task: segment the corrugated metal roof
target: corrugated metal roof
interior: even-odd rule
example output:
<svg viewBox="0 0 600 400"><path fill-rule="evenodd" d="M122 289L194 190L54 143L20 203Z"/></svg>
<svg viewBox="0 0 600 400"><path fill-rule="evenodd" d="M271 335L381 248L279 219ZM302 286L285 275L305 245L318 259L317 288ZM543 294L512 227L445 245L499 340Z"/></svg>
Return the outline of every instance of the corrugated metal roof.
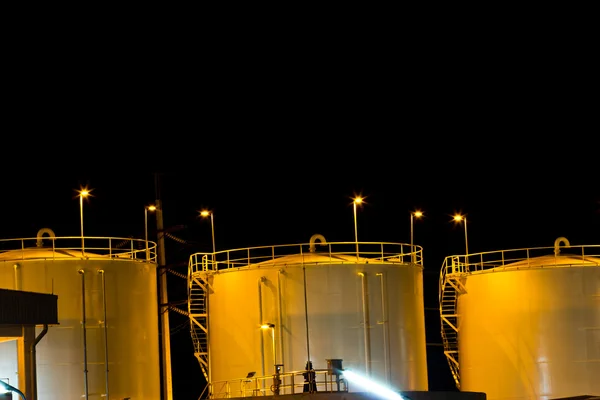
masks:
<svg viewBox="0 0 600 400"><path fill-rule="evenodd" d="M35 325L46 324L53 325L58 324L58 311L57 304L58 296L53 294L49 294L2 289L0 289L0 325Z"/></svg>

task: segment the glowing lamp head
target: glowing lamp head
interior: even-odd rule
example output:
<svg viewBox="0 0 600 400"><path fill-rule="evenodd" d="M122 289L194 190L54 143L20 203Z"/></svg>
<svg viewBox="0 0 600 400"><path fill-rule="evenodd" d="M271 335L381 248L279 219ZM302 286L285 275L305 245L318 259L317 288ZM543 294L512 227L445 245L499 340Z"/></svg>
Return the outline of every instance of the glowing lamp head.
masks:
<svg viewBox="0 0 600 400"><path fill-rule="evenodd" d="M200 212L200 215L203 217L207 217L211 215L212 214L208 211L204 210Z"/></svg>

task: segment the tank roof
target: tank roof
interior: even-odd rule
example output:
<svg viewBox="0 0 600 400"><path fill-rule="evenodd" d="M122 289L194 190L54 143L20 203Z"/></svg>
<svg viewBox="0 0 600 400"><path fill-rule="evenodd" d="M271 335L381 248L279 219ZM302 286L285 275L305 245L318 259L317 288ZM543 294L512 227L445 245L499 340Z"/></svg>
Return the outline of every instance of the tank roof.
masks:
<svg viewBox="0 0 600 400"><path fill-rule="evenodd" d="M258 263L252 265L256 266L279 265L311 264L326 263L337 263L352 262L356 264L357 260L362 262L372 260L367 258L359 257L355 255L343 254L336 254L312 252L313 253L307 253L282 256L281 257Z"/></svg>
<svg viewBox="0 0 600 400"><path fill-rule="evenodd" d="M34 248L27 248L20 250L11 250L0 253L0 261L15 260L47 259L82 258L82 250L57 249L49 248L42 248L36 247ZM98 254L90 253L86 251L85 253L85 257L101 257Z"/></svg>
<svg viewBox="0 0 600 400"><path fill-rule="evenodd" d="M516 262L507 264L500 268L505 269L517 269L521 267L534 268L538 268L554 266L600 266L600 257L585 256L574 254L561 254L559 255L549 255L526 259Z"/></svg>

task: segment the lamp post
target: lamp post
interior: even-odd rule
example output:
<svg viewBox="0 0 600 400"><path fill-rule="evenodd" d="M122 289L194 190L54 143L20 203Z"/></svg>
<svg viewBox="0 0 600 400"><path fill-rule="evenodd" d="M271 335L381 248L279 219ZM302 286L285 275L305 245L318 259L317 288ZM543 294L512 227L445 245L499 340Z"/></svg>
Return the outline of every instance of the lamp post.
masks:
<svg viewBox="0 0 600 400"><path fill-rule="evenodd" d="M213 256L214 258L215 248L214 228L214 213L210 211L204 210L200 212L201 217L206 217L210 216L211 226L212 248L213 252Z"/></svg>
<svg viewBox="0 0 600 400"><path fill-rule="evenodd" d="M464 222L465 242L465 259L467 265L468 263L468 253L469 255L468 246L467 223L467 217L463 215L457 214L455 215L454 215L453 219L455 222L459 222L463 221Z"/></svg>
<svg viewBox="0 0 600 400"><path fill-rule="evenodd" d="M358 260L359 254L359 249L357 233L357 205L358 205L362 204L363 200L362 196L358 196L353 199L353 204L354 224L355 243L356 245L356 254Z"/></svg>
<svg viewBox="0 0 600 400"><path fill-rule="evenodd" d="M82 251L82 255L84 255L84 234L83 225L84 227L83 218L83 198L89 196L91 191L85 188L83 188L79 190L79 194L80 212L80 231L81 235Z"/></svg>
<svg viewBox="0 0 600 400"><path fill-rule="evenodd" d="M411 212L410 215L410 235L411 255L411 262L414 263L415 261L415 254L413 236L414 238L413 231L413 218L420 218L424 215L421 211L417 210L418 211Z"/></svg>
<svg viewBox="0 0 600 400"><path fill-rule="evenodd" d="M148 211L152 212L156 210L156 206L152 205L144 207L145 213L145 238L146 258L147 261L150 257L149 258L148 240Z"/></svg>

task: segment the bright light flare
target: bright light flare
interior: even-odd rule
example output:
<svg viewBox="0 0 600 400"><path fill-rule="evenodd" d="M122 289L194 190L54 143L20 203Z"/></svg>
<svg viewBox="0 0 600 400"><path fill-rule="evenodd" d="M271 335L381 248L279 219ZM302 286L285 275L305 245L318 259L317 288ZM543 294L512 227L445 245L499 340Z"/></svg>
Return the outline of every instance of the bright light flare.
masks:
<svg viewBox="0 0 600 400"><path fill-rule="evenodd" d="M77 192L77 195L74 197L76 198L80 198L93 197L93 196L91 193L93 189L89 189L86 185L86 187L80 187L80 189L75 191Z"/></svg>
<svg viewBox="0 0 600 400"><path fill-rule="evenodd" d="M380 385L373 381L348 370L344 370L343 373L344 378L350 383L350 382L359 386L374 394L379 396L385 399L396 400L402 400L407 399L398 393L390 389Z"/></svg>
<svg viewBox="0 0 600 400"><path fill-rule="evenodd" d="M420 218L424 215L422 211L416 210L418 211L413 212L414 217L416 218Z"/></svg>
<svg viewBox="0 0 600 400"><path fill-rule="evenodd" d="M271 323L267 323L269 324L264 324L259 327L262 329L269 329L274 328L275 325Z"/></svg>
<svg viewBox="0 0 600 400"><path fill-rule="evenodd" d="M212 214L208 211L204 210L200 212L200 215L203 217L207 217L211 215Z"/></svg>
<svg viewBox="0 0 600 400"><path fill-rule="evenodd" d="M457 214L453 216L453 220L457 222L460 222L464 220L466 218L463 215Z"/></svg>
<svg viewBox="0 0 600 400"><path fill-rule="evenodd" d="M146 208L150 211L155 211L157 209L156 206L152 205L151 205Z"/></svg>

